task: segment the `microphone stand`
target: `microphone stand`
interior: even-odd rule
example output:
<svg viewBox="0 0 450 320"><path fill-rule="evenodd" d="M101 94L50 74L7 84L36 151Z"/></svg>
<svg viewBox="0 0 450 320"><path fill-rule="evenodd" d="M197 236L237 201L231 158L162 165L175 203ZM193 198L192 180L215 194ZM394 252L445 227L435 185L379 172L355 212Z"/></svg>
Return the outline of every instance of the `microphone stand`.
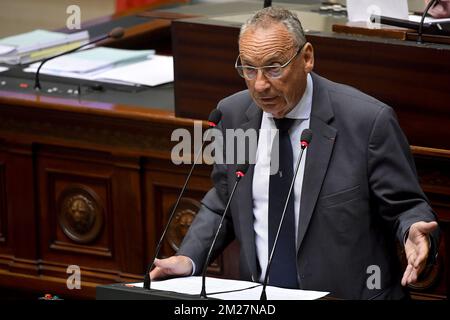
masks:
<svg viewBox="0 0 450 320"><path fill-rule="evenodd" d="M109 38L119 39L123 36L124 32L122 28L119 27L114 29L109 33L104 35L80 46L72 49L68 51L63 52L54 56L49 57L43 60L40 64L36 72L35 77L35 81L34 88L37 92L41 90L40 77L39 79L40 70L45 63L55 58L68 54L72 53L81 49L85 47Z"/></svg>
<svg viewBox="0 0 450 320"><path fill-rule="evenodd" d="M162 241L164 238L167 232L171 222L172 221L180 201L189 181L195 166L203 152L203 149L208 139L204 139L201 147L198 151L196 155L192 166L185 181L181 191L176 201L164 230L158 243L152 263L148 265L144 278L144 282L143 287L148 290L150 289L151 281L149 274L154 265L155 261L157 258L162 245ZM209 121L210 128L208 129L215 127L216 124L212 121ZM213 112L219 109L214 109L209 118L212 118ZM209 135L209 130L207 134ZM217 123L220 121L216 121Z"/></svg>
<svg viewBox="0 0 450 320"><path fill-rule="evenodd" d="M206 261L203 267L202 274L202 287L200 295L201 298L207 298L206 291L206 274L207 268L209 264L213 248L216 242L219 232L221 229L226 213L227 212L232 199L238 184L240 180L245 174L248 168L248 163L243 165L239 166L236 172L236 180L229 198L224 211L221 218L220 223L216 232L208 253L207 256Z"/></svg>
<svg viewBox="0 0 450 320"><path fill-rule="evenodd" d="M270 0L264 0L264 8L272 6L272 1Z"/></svg>
<svg viewBox="0 0 450 320"><path fill-rule="evenodd" d="M422 39L423 27L425 18L429 11L431 7L433 7L439 3L439 0L431 0L427 5L422 15L418 30L418 37L417 42L418 44L422 44L423 43Z"/></svg>

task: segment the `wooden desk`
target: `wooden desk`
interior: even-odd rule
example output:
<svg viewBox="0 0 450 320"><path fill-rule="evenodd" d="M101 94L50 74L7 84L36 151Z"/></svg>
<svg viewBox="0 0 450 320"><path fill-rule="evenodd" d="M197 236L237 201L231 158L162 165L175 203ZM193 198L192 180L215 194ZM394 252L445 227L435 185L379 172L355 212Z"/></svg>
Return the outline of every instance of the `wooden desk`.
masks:
<svg viewBox="0 0 450 320"><path fill-rule="evenodd" d="M193 120L174 117L173 112L83 101L56 99L35 95L14 94L6 97L6 92L0 92L0 238L0 285L53 293L64 296L94 297L96 284L129 281L140 282L147 263L153 255L156 244L187 173L188 167L173 165L170 156L173 145L170 138L174 129L185 128L192 131ZM180 242L184 231L182 221L194 215L199 205L198 201L211 186L208 166L199 166L194 173L161 255L171 255ZM82 289L69 291L66 287L66 268L70 265L81 266ZM221 261L212 268L212 274L232 277L237 272L235 259L229 259L231 267L224 267ZM93 220L92 225L82 219L84 215Z"/></svg>

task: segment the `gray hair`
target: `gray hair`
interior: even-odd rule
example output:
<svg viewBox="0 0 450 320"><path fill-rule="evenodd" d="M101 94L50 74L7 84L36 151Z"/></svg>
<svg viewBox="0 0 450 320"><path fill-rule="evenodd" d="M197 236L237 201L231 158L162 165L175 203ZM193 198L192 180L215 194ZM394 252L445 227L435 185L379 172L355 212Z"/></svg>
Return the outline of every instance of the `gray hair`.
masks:
<svg viewBox="0 0 450 320"><path fill-rule="evenodd" d="M242 25L240 30L239 40L247 30L252 27L266 27L275 22L282 23L291 34L295 45L299 47L306 43L306 39L301 23L298 18L296 14L286 9L279 7L267 7L258 11Z"/></svg>

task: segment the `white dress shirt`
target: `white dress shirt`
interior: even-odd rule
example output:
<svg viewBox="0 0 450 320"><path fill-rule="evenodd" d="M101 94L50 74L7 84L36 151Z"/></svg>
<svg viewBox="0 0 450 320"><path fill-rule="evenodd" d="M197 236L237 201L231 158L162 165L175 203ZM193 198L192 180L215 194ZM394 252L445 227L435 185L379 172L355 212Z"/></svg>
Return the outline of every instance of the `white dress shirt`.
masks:
<svg viewBox="0 0 450 320"><path fill-rule="evenodd" d="M256 252L261 270L260 282L264 280L269 255L268 248L268 215L269 193L270 165L270 159L272 144L275 134L276 127L271 114L263 112L256 156L252 188L254 223ZM284 117L289 118L296 119L289 131L293 152L293 171L300 155L300 141L301 133L304 129L309 128L311 109L312 105L313 85L311 76L308 73L306 89L299 103ZM298 226L301 195L306 156L306 148L305 153L302 158L294 186L295 205L295 233L298 234Z"/></svg>

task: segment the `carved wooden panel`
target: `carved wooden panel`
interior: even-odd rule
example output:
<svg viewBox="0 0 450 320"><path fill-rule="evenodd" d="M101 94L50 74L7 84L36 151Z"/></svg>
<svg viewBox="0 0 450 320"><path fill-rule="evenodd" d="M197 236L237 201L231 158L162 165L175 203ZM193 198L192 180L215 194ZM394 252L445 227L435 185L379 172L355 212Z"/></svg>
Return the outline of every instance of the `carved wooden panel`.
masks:
<svg viewBox="0 0 450 320"><path fill-rule="evenodd" d="M112 183L113 167L107 160L109 155L101 152L55 147L41 146L37 153L37 175L39 183L40 207L39 222L41 242L40 247L42 261L50 264L54 262L63 265L78 265L86 267L118 269L118 262L114 256L113 219L113 206Z"/></svg>
<svg viewBox="0 0 450 320"><path fill-rule="evenodd" d="M149 159L144 165L145 172L144 177L144 188L146 192L146 217L153 217L153 221L148 221L147 229L149 244L149 258L153 255L156 248L156 244L160 237L162 231L168 220L172 208L183 185L187 172L171 163L170 160L166 161L156 161ZM207 190L210 183L207 178L200 184L200 178L194 173L184 195L185 200L181 203L183 208L179 208L178 213L186 209L184 204L190 199L190 201L198 201ZM173 254L178 243L179 242L166 239L161 254L163 256L168 256ZM198 204L192 204L190 210L194 209ZM171 241L173 246L169 244ZM190 212L194 214L197 212Z"/></svg>
<svg viewBox="0 0 450 320"><path fill-rule="evenodd" d="M147 208L146 217L153 216L154 220L147 223L148 262L153 256L156 244L159 239L172 211L186 178L189 166L177 166L169 161L150 161L144 165L146 170L145 177L145 187L147 198ZM192 177L176 211L167 233L160 255L160 257L170 256L176 252L194 217L200 207L200 201L211 186L211 181L209 176L210 168L206 166L200 166L195 169ZM239 276L238 271L238 262L239 252L235 243L225 250L225 252L212 262L208 270L209 274L220 277L235 278Z"/></svg>
<svg viewBox="0 0 450 320"><path fill-rule="evenodd" d="M105 226L105 222L111 219L111 211L104 208L111 207L111 176L93 176L86 174L77 174L49 169L45 171L47 182L47 190L49 210L49 218L52 222L52 226L50 244L50 248L56 250L68 251L76 253L80 251L90 254L111 257L112 255L112 245L110 241L110 231Z"/></svg>
<svg viewBox="0 0 450 320"><path fill-rule="evenodd" d="M2 210L2 227L4 231L4 242L0 242L0 269L29 275L35 275L38 271L37 257L36 222L34 198L32 144L24 141L1 139L0 161L2 164L1 185L3 201Z"/></svg>
<svg viewBox="0 0 450 320"><path fill-rule="evenodd" d="M172 221L169 225L166 237L166 240L171 248L174 252L178 251L182 242L190 227L197 213L201 206L200 202L198 200L188 197L182 197L178 203L178 205L175 209L176 200L172 205L168 211L164 213L165 219L167 222L174 209L175 210Z"/></svg>

